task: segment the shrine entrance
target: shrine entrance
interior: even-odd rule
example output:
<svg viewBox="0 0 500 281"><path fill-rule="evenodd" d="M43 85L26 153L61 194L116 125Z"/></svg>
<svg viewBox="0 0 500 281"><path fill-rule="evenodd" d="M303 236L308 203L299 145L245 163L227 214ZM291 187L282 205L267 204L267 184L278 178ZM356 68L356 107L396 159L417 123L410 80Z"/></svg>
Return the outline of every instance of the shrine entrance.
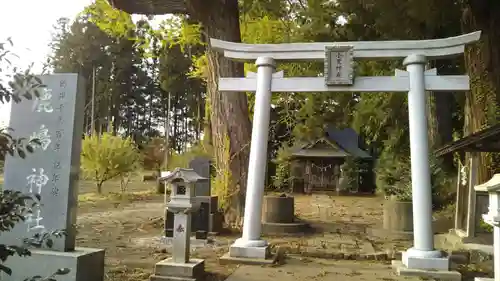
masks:
<svg viewBox="0 0 500 281"><path fill-rule="evenodd" d="M339 191L357 192L360 186L366 187L370 185L368 182L360 185L360 181L366 180L373 171L354 171L355 167L350 168L350 173L346 173L348 169L345 165L349 158L362 161L371 160L371 156L364 150L360 148L359 141L360 137L353 129L349 128L340 129L329 126L325 132L325 136L316 140L293 149L291 155L291 170L290 175L292 179L292 191L310 193L316 191Z"/></svg>
<svg viewBox="0 0 500 281"><path fill-rule="evenodd" d="M428 270L450 270L450 260L434 247L432 220L431 182L430 175L426 92L457 92L470 90L469 76L465 75L437 75L437 69L426 69L428 61L446 57L462 55L466 44L479 41L481 32L476 32L450 38L427 40L312 43L256 44L236 43L210 39L212 49L223 53L226 58L243 61L255 61L257 73L247 73L245 77L219 77L219 91L240 92L256 92L247 181L247 186L242 237L236 240L230 248L230 257L239 258L265 259L268 248L267 242L261 238L261 224L262 206L268 153L267 152L270 119L271 97L273 92L338 92L400 92L407 93L408 103L413 208L414 246L403 253L403 267ZM403 65L407 70L395 69L394 76L355 77L355 59L403 59ZM324 61L324 71L320 77L284 77L283 71L276 72L276 61L314 61ZM317 178L320 183L325 178ZM318 166L321 171L325 166Z"/></svg>
<svg viewBox="0 0 500 281"><path fill-rule="evenodd" d="M335 189L338 183L335 177L334 172L333 166L334 164L330 161L322 159L318 159L317 161L310 161L309 163L311 172L308 175L308 181L311 186L311 188L318 189L322 190Z"/></svg>

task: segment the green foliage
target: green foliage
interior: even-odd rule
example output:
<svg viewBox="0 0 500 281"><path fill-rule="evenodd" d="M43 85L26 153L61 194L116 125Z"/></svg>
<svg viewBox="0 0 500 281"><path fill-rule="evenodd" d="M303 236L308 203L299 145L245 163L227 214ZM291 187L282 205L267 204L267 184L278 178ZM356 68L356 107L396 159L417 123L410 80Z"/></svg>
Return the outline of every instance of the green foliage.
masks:
<svg viewBox="0 0 500 281"><path fill-rule="evenodd" d="M44 86L39 78L31 74L29 69L23 72L19 72L16 67L10 68L12 66L10 57L15 55L11 53L8 47L13 45L11 40L7 39L8 43L0 43L0 103L11 102L18 103L25 99L29 100L39 96L39 92ZM34 208L40 206L41 198L39 194L29 195L25 195L18 191L14 191L7 189L0 185L2 189L0 193L0 233L8 232L12 230L17 224L25 221L26 216L32 213ZM52 237L60 237L66 234L64 230L58 230L54 231L45 231L34 234L33 236L22 239L22 245L12 245L0 244L0 271L9 275L13 273L9 267L5 266L5 262L11 257L16 256L25 257L31 255L30 247L40 248L44 246L51 248L53 244ZM3 170L3 163L6 156L26 158L31 153L33 153L33 145L40 145L39 140L35 139L28 141L24 138L15 138L10 135L11 129L5 128L0 128L0 160ZM65 268L61 268L49 276L34 276L26 280L32 281L56 281L55 276L65 275L69 273L69 269ZM3 81L6 78L8 82Z"/></svg>
<svg viewBox="0 0 500 281"><path fill-rule="evenodd" d="M346 182L346 186L350 187L351 189L356 190L359 188L359 175L360 171L368 169L368 165L366 161L363 161L363 159L352 157L346 157L345 162L342 167L342 174Z"/></svg>
<svg viewBox="0 0 500 281"><path fill-rule="evenodd" d="M108 131L108 124L112 124L115 133L131 137L140 148L144 147L151 138L163 137L163 129L168 121L171 129L169 133L171 148L179 152L188 144L198 141L201 135L201 129L205 118L204 109L206 90L202 80L192 75L203 62L200 56L204 53L203 44L197 44L181 39L197 29L195 26L190 26L179 32L163 30L169 28L177 29L184 26L184 20L172 20L160 24L160 29L144 18L134 23L126 23L129 17L122 17L123 24L115 23L103 29L97 20L99 14L107 20L107 14L120 13L108 5L105 1L99 1L88 7L72 22L63 18L59 20L55 27L50 58L50 66L57 72L77 72L83 77L86 84L86 98L88 105L94 96L94 116L91 116L90 105L85 113L85 133L91 133L93 124L97 132ZM114 28L122 28L128 31L121 36L109 31ZM166 38L175 34L181 38ZM95 71L95 92L92 91L94 87L94 69ZM91 124L92 119L96 120Z"/></svg>
<svg viewBox="0 0 500 281"><path fill-rule="evenodd" d="M271 177L273 185L276 189L284 189L289 187L291 183L292 179L290 169L290 162L292 154L292 147L284 146L286 147L282 147L278 150L276 158L272 159L276 166L276 170L275 175Z"/></svg>
<svg viewBox="0 0 500 281"><path fill-rule="evenodd" d="M202 156L210 157L210 153L208 152L206 148L198 144L191 147L186 151L182 153L175 153L170 156L166 169L171 171L178 167L181 168L189 168L189 164L193 159L197 157Z"/></svg>
<svg viewBox="0 0 500 281"><path fill-rule="evenodd" d="M102 193L102 186L104 182L119 177L122 179L139 170L140 168L140 154L132 140L129 138L124 138L107 133L104 133L100 136L96 134L85 137L82 144L81 159L81 165L84 172L91 176L92 180L96 183L97 193Z"/></svg>
<svg viewBox="0 0 500 281"><path fill-rule="evenodd" d="M397 199L403 201L411 201L412 197L411 176L411 169L410 158L407 156L401 156L397 158L392 158L392 154L388 153L382 153L376 166L376 176L377 186L382 193L387 196L395 195ZM450 191L453 187L451 177L443 170L441 161L431 154L429 157L430 165L432 194L434 207L439 208L443 206L449 199L453 197Z"/></svg>
<svg viewBox="0 0 500 281"><path fill-rule="evenodd" d="M111 6L107 0L97 0L91 5L86 7L82 13L84 15L90 15L89 20L95 24L98 24L99 28L105 32L109 35L113 37L124 37L129 36L131 31L134 30L135 26L132 20L130 15L122 11L115 9Z"/></svg>
<svg viewBox="0 0 500 281"><path fill-rule="evenodd" d="M487 223L481 218L479 224L480 228L484 230L485 232L489 233L493 233L493 226Z"/></svg>
<svg viewBox="0 0 500 281"><path fill-rule="evenodd" d="M221 159L227 161L226 164L227 166L223 168L219 167L215 167L216 169L216 174L211 180L211 187L214 195L218 196L218 200L219 208L225 211L230 208L231 202L230 198L239 192L239 190L231 190L230 187L231 176L231 172L229 168L229 162L231 158L230 153L230 144L229 137L225 136L223 140L223 147L222 152Z"/></svg>

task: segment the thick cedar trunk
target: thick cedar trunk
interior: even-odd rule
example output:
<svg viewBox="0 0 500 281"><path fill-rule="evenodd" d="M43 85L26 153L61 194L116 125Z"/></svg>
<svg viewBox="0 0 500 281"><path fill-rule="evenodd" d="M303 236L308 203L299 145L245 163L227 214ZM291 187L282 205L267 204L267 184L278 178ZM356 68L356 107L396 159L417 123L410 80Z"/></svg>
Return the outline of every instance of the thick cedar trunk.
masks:
<svg viewBox="0 0 500 281"><path fill-rule="evenodd" d="M220 54L215 52L209 46L207 50L208 66L207 91L210 107L211 132L218 174L230 171L230 181L226 183L227 187L224 191L228 197L229 203L226 208L226 222L239 224L243 213L249 152L249 144L251 137L251 124L249 118L246 93L234 93L230 92L220 93L217 89L218 77L244 77L243 64L228 60ZM238 0L216 0L212 1L196 0L187 1L189 14L196 20L203 24L205 36L233 42L241 42ZM229 139L229 159L224 155L225 145Z"/></svg>
<svg viewBox="0 0 500 281"><path fill-rule="evenodd" d="M453 104L455 103L454 96L457 93L447 92L430 92L428 105L429 107L429 133L431 149L436 149L444 145L453 141L453 118L452 114L453 110ZM459 74L455 71L451 70L446 66L456 63L454 61L446 60L439 60L432 63L431 67L439 69L439 75L446 75ZM443 165L445 170L453 172L454 170L453 154L448 154L443 156L442 157Z"/></svg>
<svg viewBox="0 0 500 281"><path fill-rule="evenodd" d="M498 108L500 93L500 1L494 0L470 0L464 2L463 11L462 26L464 33L474 31L481 30L482 33L480 42L470 45L465 52L465 57L466 67L471 79L471 91L466 93L465 108L464 107L465 118L464 131L466 135L479 131L498 122L499 115ZM492 164L493 156L486 153L481 153L479 160L478 183L488 181L497 166Z"/></svg>

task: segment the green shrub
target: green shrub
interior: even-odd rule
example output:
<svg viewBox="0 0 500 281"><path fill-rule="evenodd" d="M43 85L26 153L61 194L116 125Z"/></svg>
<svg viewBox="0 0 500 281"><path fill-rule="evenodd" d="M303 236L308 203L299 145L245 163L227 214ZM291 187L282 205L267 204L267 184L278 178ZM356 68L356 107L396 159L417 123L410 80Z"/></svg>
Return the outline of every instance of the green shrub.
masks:
<svg viewBox="0 0 500 281"><path fill-rule="evenodd" d="M89 177L95 182L98 193L102 193L102 187L103 183L112 179L119 178L123 181L132 173L140 169L140 155L135 145L131 139L113 135L110 133L104 133L100 136L96 134L90 136L86 136L82 143L81 162L82 168L88 177ZM122 190L124 189L122 185Z"/></svg>
<svg viewBox="0 0 500 281"><path fill-rule="evenodd" d="M392 156L382 154L376 166L376 178L377 186L383 194L389 196L394 195L398 200L405 201L412 201L411 173L411 168L410 157L404 156L393 158L393 154ZM440 160L431 154L429 155L432 195L434 207L440 208L442 206L446 204L450 197L449 191L453 181L451 177L442 169L442 165Z"/></svg>
<svg viewBox="0 0 500 281"><path fill-rule="evenodd" d="M197 144L189 148L186 152L180 153L174 153L170 156L167 164L165 168L168 170L172 170L176 168L188 168L191 161L197 157L201 156L210 157L210 153L201 145Z"/></svg>
<svg viewBox="0 0 500 281"><path fill-rule="evenodd" d="M292 153L292 147L287 146L283 146L279 148L277 153L276 158L272 160L275 163L276 167L275 175L271 177L273 186L277 189L285 189L291 186L292 178L290 168L290 164Z"/></svg>

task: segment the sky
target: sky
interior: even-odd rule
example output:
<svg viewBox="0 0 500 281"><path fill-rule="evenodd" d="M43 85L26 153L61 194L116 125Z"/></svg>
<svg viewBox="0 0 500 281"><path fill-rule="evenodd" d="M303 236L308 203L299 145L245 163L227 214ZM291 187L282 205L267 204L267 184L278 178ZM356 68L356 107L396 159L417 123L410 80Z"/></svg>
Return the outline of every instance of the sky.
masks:
<svg viewBox="0 0 500 281"><path fill-rule="evenodd" d="M41 71L43 65L49 51L49 44L53 27L58 19L62 17L66 17L72 19L86 6L93 2L90 0L18 0L12 1L0 0L0 42L4 42L10 36L14 44L13 52L20 57L13 62L13 64L22 68L28 67L30 63L34 63L34 73ZM0 104L0 128L2 123L5 125L8 121L10 113L10 105L4 105Z"/></svg>

